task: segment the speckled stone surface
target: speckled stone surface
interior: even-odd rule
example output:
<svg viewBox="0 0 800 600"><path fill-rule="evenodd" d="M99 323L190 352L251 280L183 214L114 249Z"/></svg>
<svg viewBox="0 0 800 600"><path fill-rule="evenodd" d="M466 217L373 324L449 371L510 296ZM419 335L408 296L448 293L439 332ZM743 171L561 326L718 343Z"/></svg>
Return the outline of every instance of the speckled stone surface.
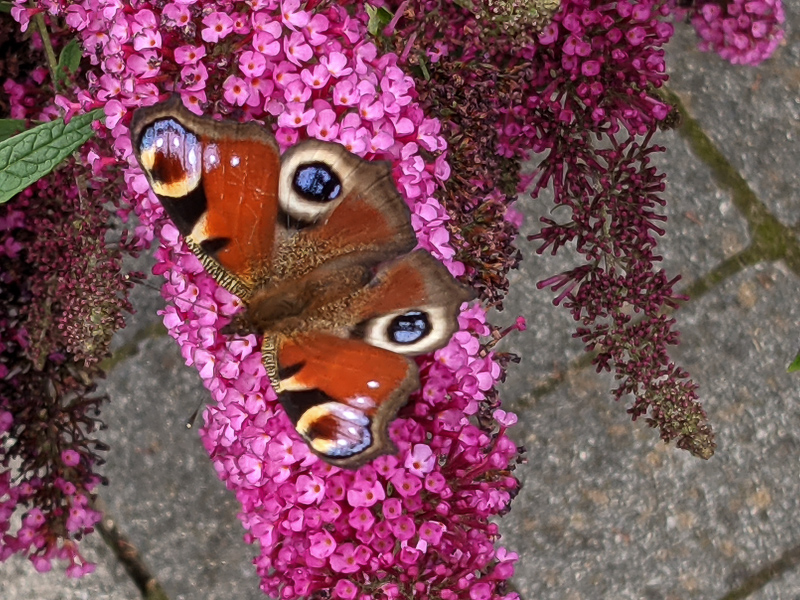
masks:
<svg viewBox="0 0 800 600"><path fill-rule="evenodd" d="M524 362L512 368L502 391L507 407L521 414L515 437L528 448L528 463L517 470L525 486L501 524L505 545L521 554L514 585L525 600L704 600L720 598L800 542L800 377L784 371L800 345L799 279L780 263L763 263L743 271L676 313L683 343L673 355L693 376L718 437L717 454L706 463L659 441L656 433L628 420L624 407L610 400L611 377L589 369L568 371L569 362L582 354L580 343L571 337L573 321L566 311L552 306L548 293L536 289L536 281L573 265L574 256L536 256L532 244L521 242L526 260L512 278L512 292L498 322L510 323L519 313L528 317L529 331L510 336L500 349L517 352ZM103 386L113 400L104 413L111 450L105 472L111 484L100 492L109 514L136 547L172 600L263 599L251 561L256 549L244 545L236 501L216 477L195 432L183 424L207 394L194 370L185 366L176 345L164 336L139 342L137 354L116 366ZM800 221L800 119L800 7L787 1L787 41L772 60L757 69L731 66L714 55L697 52L692 29L682 26L669 50L670 86L774 215L789 226ZM658 162L668 173L668 231L660 246L667 272L692 280L748 245L748 228L727 194L716 187L707 170L675 132L658 138L669 150ZM0 600L132 599L139 593L109 551L96 535L87 542L87 555L99 563L96 574L75 582L58 571L40 575L17 556L0 565ZM160 320L156 313L161 303L156 291L141 286L134 295L138 311L116 344L130 342L137 332ZM792 569L747 597L753 600L788 600L800 597L800 572ZM526 233L533 233L537 216L549 210L545 201L522 200ZM532 387L554 372L563 374L563 381L553 392L534 400Z"/></svg>

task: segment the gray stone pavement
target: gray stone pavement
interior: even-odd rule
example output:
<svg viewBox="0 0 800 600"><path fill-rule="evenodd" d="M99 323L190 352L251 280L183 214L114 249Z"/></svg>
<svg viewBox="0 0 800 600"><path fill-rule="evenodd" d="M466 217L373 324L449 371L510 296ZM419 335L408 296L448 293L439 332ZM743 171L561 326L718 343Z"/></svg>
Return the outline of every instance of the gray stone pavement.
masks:
<svg viewBox="0 0 800 600"><path fill-rule="evenodd" d="M536 290L535 281L573 265L574 256L538 257L524 240L525 263L513 276L512 293L496 321L510 323L519 313L528 317L529 331L509 337L500 349L518 352L523 362L512 369L501 393L508 407L521 414L515 437L528 448L528 463L517 470L525 486L501 524L505 545L521 554L514 584L524 600L632 599L655 600L746 598L753 600L800 599L800 568L795 564L751 593L741 591L754 575L788 557L797 563L800 531L800 376L784 372L800 345L799 281L784 264L765 262L743 270L676 313L683 343L672 356L692 374L717 435L717 454L704 462L663 443L642 422L630 423L624 408L610 399L611 378L588 369L570 370L570 362L581 355L581 343L571 338L573 323L566 311L552 306L548 293ZM193 369L185 367L173 340L160 336L138 342L138 354L118 364L103 386L114 401L104 410L110 451L105 472L111 484L100 492L109 514L139 551L172 600L263 599L236 515L239 506L216 478L195 431L186 431L183 423L207 393ZM773 214L788 226L800 222L800 145L800 7L787 1L787 42L770 62L756 69L731 66L714 55L697 52L692 30L680 27L669 53L673 90ZM747 223L677 132L659 137L669 150L659 163L668 173L668 226L661 245L666 270L691 282L748 245ZM98 535L92 537L86 553L99 564L95 574L75 582L58 571L37 575L26 561L14 558L0 565L0 600L134 599L140 594ZM162 304L157 292L140 285L134 295L138 311L117 341L118 348L160 319L155 312ZM535 396L531 390L553 373L563 374L563 382L547 395ZM529 234L546 204L522 200Z"/></svg>

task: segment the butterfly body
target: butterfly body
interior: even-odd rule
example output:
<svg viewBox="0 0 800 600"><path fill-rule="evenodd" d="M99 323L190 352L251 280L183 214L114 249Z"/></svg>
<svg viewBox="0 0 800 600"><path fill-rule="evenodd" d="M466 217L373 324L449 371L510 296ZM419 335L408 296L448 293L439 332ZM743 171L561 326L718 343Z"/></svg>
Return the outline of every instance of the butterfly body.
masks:
<svg viewBox="0 0 800 600"><path fill-rule="evenodd" d="M457 328L458 307L473 296L427 251L412 251L416 243L408 208L397 192L387 163L364 161L337 144L309 140L296 145L281 156L272 133L255 123L218 122L187 112L177 97L168 102L137 110L130 126L135 154L152 188L188 245L216 281L242 299L247 309L236 315L227 330L263 335L262 357L270 379L292 423L314 452L333 465L353 468L395 449L387 433L388 424L419 384L417 366L409 357L443 347Z"/></svg>

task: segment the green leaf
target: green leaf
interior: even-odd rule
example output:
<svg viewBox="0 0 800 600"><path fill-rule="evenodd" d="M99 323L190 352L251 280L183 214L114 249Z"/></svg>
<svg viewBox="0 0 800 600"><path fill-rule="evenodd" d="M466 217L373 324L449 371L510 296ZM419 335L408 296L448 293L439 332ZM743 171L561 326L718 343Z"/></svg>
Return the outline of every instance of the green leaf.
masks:
<svg viewBox="0 0 800 600"><path fill-rule="evenodd" d="M0 203L4 203L21 191L49 173L94 134L90 124L103 117L103 109L97 109L92 112L74 117L67 125L60 119L40 125L0 142Z"/></svg>
<svg viewBox="0 0 800 600"><path fill-rule="evenodd" d="M788 368L787 371L789 373L800 371L800 353L799 351L797 355L795 358Z"/></svg>
<svg viewBox="0 0 800 600"><path fill-rule="evenodd" d="M381 36L383 30L391 21L394 15L384 7L374 7L366 3L365 7L368 15L368 33L374 37L378 37Z"/></svg>
<svg viewBox="0 0 800 600"><path fill-rule="evenodd" d="M76 73L79 67L82 56L82 49L80 43L74 38L62 49L57 66L57 75L60 81L67 79L67 75Z"/></svg>
<svg viewBox="0 0 800 600"><path fill-rule="evenodd" d="M27 124L25 120L17 119L0 119L0 141L4 140L25 130Z"/></svg>
<svg viewBox="0 0 800 600"><path fill-rule="evenodd" d="M0 1L0 12L7 13L11 14L10 13L12 8L13 8L14 4L11 2L2 1L1 3Z"/></svg>

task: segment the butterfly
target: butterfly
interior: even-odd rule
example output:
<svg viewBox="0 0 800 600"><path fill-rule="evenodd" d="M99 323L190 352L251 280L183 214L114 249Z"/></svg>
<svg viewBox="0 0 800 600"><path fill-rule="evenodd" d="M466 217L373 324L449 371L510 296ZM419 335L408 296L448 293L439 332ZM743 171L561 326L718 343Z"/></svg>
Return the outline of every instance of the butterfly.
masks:
<svg viewBox="0 0 800 600"><path fill-rule="evenodd" d="M309 140L298 143L281 156L276 139L266 127L252 122L217 121L192 114L175 95L168 101L134 111L130 129L134 153L154 193L194 254L217 283L243 300L246 309L236 314L227 331L262 336L262 361L285 412L312 451L330 464L354 469L381 455L397 452L387 432L390 423L420 384L417 364L410 358L445 346L458 328L457 318L461 304L474 298L428 251L414 249L417 243L407 206L394 185L390 163L365 161L336 143Z"/></svg>

